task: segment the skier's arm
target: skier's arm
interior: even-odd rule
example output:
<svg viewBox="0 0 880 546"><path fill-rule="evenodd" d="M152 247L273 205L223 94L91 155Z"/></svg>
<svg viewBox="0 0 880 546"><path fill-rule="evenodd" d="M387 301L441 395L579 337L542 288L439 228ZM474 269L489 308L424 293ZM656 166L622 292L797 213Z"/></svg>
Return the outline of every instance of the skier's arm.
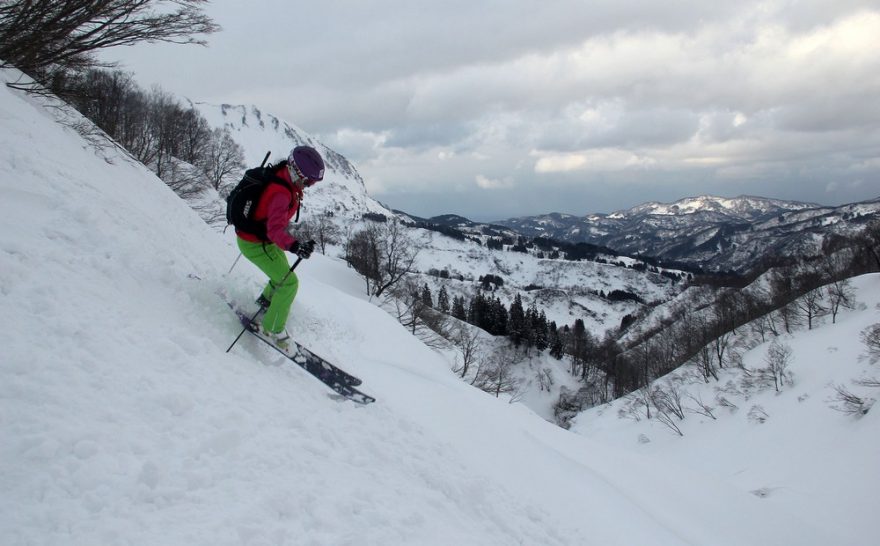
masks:
<svg viewBox="0 0 880 546"><path fill-rule="evenodd" d="M290 196L282 193L276 193L269 196L269 200L267 206L267 217L266 224L268 239L282 249L287 250L292 246L296 239L287 231L290 219L288 212L290 200Z"/></svg>

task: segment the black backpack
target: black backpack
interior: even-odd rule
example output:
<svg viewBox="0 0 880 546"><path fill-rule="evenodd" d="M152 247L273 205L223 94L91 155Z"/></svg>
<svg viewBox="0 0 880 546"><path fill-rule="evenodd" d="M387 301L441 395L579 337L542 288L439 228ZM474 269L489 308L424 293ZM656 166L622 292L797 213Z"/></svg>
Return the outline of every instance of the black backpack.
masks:
<svg viewBox="0 0 880 546"><path fill-rule="evenodd" d="M227 223L234 226L238 230L253 235L264 241L268 240L266 230L265 220L260 221L254 218L259 200L266 188L271 184L280 184L287 188L286 182L275 174L279 168L286 165L286 160L274 165L263 166L247 170L238 185L232 190L227 198L227 206L226 215Z"/></svg>

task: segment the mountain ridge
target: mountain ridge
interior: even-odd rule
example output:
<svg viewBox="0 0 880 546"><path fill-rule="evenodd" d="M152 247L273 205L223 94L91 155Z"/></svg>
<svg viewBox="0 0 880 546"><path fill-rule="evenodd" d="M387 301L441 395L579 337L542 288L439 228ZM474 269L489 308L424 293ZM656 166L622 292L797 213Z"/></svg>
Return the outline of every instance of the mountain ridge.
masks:
<svg viewBox="0 0 880 546"><path fill-rule="evenodd" d="M555 213L502 220L495 223L531 237L546 237L565 242L582 242L606 246L624 254L636 256L641 255L688 264L712 271L747 272L771 256L788 256L797 251L818 254L821 250L821 244L828 236L852 234L880 212L880 198L836 207L752 196L729 198L710 196L687 197L671 203L650 202L609 214L595 214L580 216Z"/></svg>

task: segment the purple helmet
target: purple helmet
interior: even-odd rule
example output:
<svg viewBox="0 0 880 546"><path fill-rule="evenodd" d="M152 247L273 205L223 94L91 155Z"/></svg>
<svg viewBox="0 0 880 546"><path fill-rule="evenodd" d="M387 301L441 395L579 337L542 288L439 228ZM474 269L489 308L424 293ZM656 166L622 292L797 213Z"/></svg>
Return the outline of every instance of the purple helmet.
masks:
<svg viewBox="0 0 880 546"><path fill-rule="evenodd" d="M306 185L309 186L323 179L325 167L324 163L318 151L312 147L308 146L298 146L292 149L288 157L288 164L294 167L297 172L306 180Z"/></svg>

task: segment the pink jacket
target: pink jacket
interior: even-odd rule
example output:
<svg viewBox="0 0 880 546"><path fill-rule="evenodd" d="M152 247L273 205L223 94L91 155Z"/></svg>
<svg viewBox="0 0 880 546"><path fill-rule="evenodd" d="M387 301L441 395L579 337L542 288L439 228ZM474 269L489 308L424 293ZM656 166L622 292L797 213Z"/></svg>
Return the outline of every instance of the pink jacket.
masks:
<svg viewBox="0 0 880 546"><path fill-rule="evenodd" d="M283 186L279 184L269 184L258 202L255 216L256 220L265 220L269 242L273 243L284 250L288 250L296 240L287 230L291 220L298 210L302 196L301 190L292 183L287 169L283 167L274 173L287 183ZM237 235L242 239L252 242L266 242L254 235L240 230L236 230Z"/></svg>

